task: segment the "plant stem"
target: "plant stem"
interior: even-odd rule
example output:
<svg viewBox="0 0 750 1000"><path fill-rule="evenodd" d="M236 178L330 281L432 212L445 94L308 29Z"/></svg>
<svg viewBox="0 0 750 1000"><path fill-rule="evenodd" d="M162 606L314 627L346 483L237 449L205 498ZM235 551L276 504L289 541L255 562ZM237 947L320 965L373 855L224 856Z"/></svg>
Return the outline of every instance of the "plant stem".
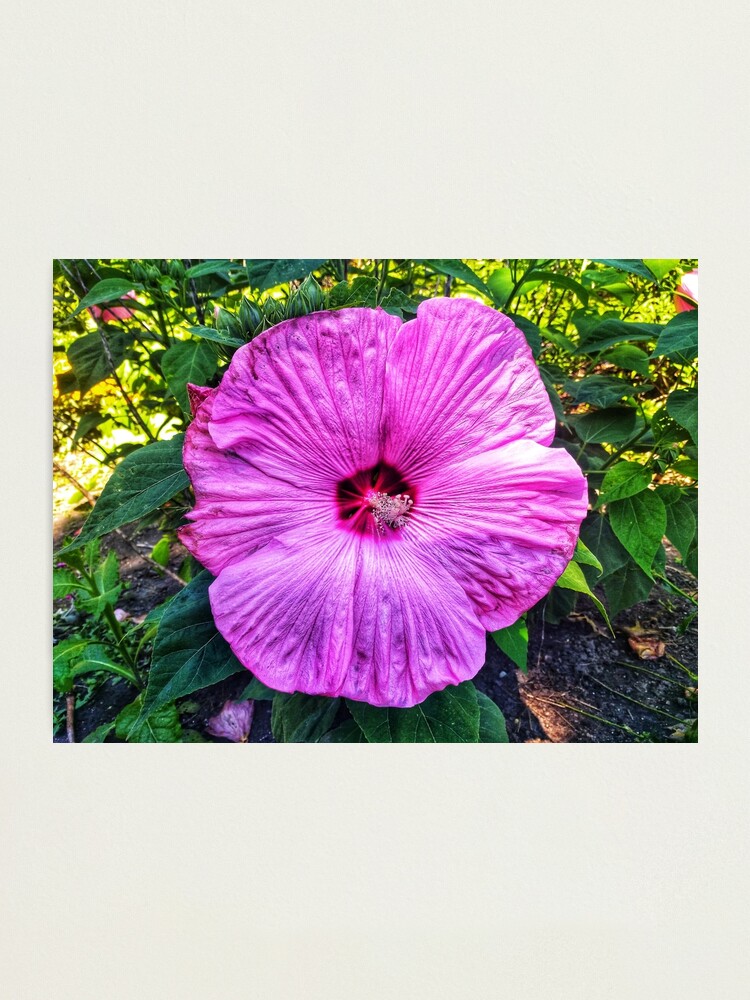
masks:
<svg viewBox="0 0 750 1000"><path fill-rule="evenodd" d="M385 287L388 271L389 259L382 260L382 269L376 296L376 305L380 305Z"/></svg>
<svg viewBox="0 0 750 1000"><path fill-rule="evenodd" d="M654 572L654 576L659 580L666 584L674 592L688 601L696 607L698 607L697 601L670 581L666 576L657 572Z"/></svg>
<svg viewBox="0 0 750 1000"><path fill-rule="evenodd" d="M610 692L650 712L659 714L679 723L685 721L670 713L656 708L629 696L618 690L613 688L592 676L588 678Z"/></svg>
<svg viewBox="0 0 750 1000"><path fill-rule="evenodd" d="M69 743L75 743L74 719L75 697L75 693L73 692L66 695L66 727L67 739Z"/></svg>
<svg viewBox="0 0 750 1000"><path fill-rule="evenodd" d="M664 682L674 685L680 688L684 688L684 683L673 679L644 667L625 661L616 661L616 665L626 666L634 670L639 671L661 680Z"/></svg>

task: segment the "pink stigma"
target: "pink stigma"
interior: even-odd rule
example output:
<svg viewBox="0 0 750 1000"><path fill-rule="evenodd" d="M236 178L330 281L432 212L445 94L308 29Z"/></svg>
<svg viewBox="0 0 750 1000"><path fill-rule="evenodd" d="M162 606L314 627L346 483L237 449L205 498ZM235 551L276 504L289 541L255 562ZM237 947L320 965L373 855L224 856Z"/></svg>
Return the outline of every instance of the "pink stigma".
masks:
<svg viewBox="0 0 750 1000"><path fill-rule="evenodd" d="M412 499L406 494L398 494L392 497L386 493L378 492L371 490L365 496L365 502L370 507L379 533L384 534L387 527L394 530L405 527L407 521L407 516L413 503Z"/></svg>

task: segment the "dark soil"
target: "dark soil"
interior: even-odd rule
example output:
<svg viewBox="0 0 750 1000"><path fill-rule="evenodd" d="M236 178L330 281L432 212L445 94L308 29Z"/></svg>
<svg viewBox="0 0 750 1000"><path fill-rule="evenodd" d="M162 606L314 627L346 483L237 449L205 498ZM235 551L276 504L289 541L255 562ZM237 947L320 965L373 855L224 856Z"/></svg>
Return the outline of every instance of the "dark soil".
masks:
<svg viewBox="0 0 750 1000"><path fill-rule="evenodd" d="M694 609L691 602L657 586L648 600L615 617L613 639L592 603L580 597L578 612L556 626L531 617L528 673L521 673L488 636L486 664L475 679L476 687L493 699L505 714L510 742L659 742L686 738L686 730L697 716L697 683L686 671L697 674L697 617L680 633L680 627ZM147 555L162 533L156 527L110 535L102 543L102 552L114 549L120 561L121 577L127 583L117 605L137 620L180 589L180 584L138 556ZM104 680L93 691L82 682L76 689L75 732L79 741L103 723L109 722L135 695L135 690L123 679ZM219 711L226 700L237 698L248 684L251 675L242 673L184 699L181 714L182 725L211 741L205 730L208 719ZM640 626L648 637L664 641L664 654L653 660L641 660L629 645L626 629ZM256 701L250 742L273 742L270 725L270 702ZM693 594L697 581L677 562L676 553L668 549L667 576L682 590ZM55 546L83 520L73 517L55 525ZM55 741L65 741L64 698L54 698L58 723ZM169 568L176 572L187 553L177 542L172 547ZM76 625L55 620L55 640L66 637Z"/></svg>

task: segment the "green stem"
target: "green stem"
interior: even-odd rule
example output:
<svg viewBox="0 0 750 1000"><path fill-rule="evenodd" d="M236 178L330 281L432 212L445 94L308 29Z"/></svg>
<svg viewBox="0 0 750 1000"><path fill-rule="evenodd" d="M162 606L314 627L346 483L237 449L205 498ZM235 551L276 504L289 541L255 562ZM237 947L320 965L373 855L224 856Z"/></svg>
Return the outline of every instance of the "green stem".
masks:
<svg viewBox="0 0 750 1000"><path fill-rule="evenodd" d="M684 682L677 681L664 675L641 666L625 661L616 661L616 665L626 666L632 669L649 675L662 681L676 686L682 689L684 686Z"/></svg>
<svg viewBox="0 0 750 1000"><path fill-rule="evenodd" d="M388 271L389 259L382 260L382 269L379 281L379 283L376 295L376 305L380 304L385 287Z"/></svg>
<svg viewBox="0 0 750 1000"><path fill-rule="evenodd" d="M619 691L600 681L592 675L589 679L610 692L650 712L659 714L679 723L685 721L670 713L647 704L629 696Z"/></svg>
<svg viewBox="0 0 750 1000"><path fill-rule="evenodd" d="M694 681L698 681L698 676L692 671L683 664L676 658L667 652L667 658L681 669Z"/></svg>
<svg viewBox="0 0 750 1000"><path fill-rule="evenodd" d="M692 597L674 584L664 575L654 571L654 576L659 580L666 584L672 591L687 600L697 608L699 603Z"/></svg>

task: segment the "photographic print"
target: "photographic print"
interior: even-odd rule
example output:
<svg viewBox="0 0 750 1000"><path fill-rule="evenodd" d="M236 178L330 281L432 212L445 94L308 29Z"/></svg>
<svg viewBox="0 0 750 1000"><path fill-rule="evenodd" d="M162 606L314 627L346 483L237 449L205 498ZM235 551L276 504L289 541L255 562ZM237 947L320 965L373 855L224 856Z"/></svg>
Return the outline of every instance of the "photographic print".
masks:
<svg viewBox="0 0 750 1000"><path fill-rule="evenodd" d="M53 733L56 742L592 742L697 742L698 264L696 259L510 259L56 259L53 266L54 402Z"/></svg>

